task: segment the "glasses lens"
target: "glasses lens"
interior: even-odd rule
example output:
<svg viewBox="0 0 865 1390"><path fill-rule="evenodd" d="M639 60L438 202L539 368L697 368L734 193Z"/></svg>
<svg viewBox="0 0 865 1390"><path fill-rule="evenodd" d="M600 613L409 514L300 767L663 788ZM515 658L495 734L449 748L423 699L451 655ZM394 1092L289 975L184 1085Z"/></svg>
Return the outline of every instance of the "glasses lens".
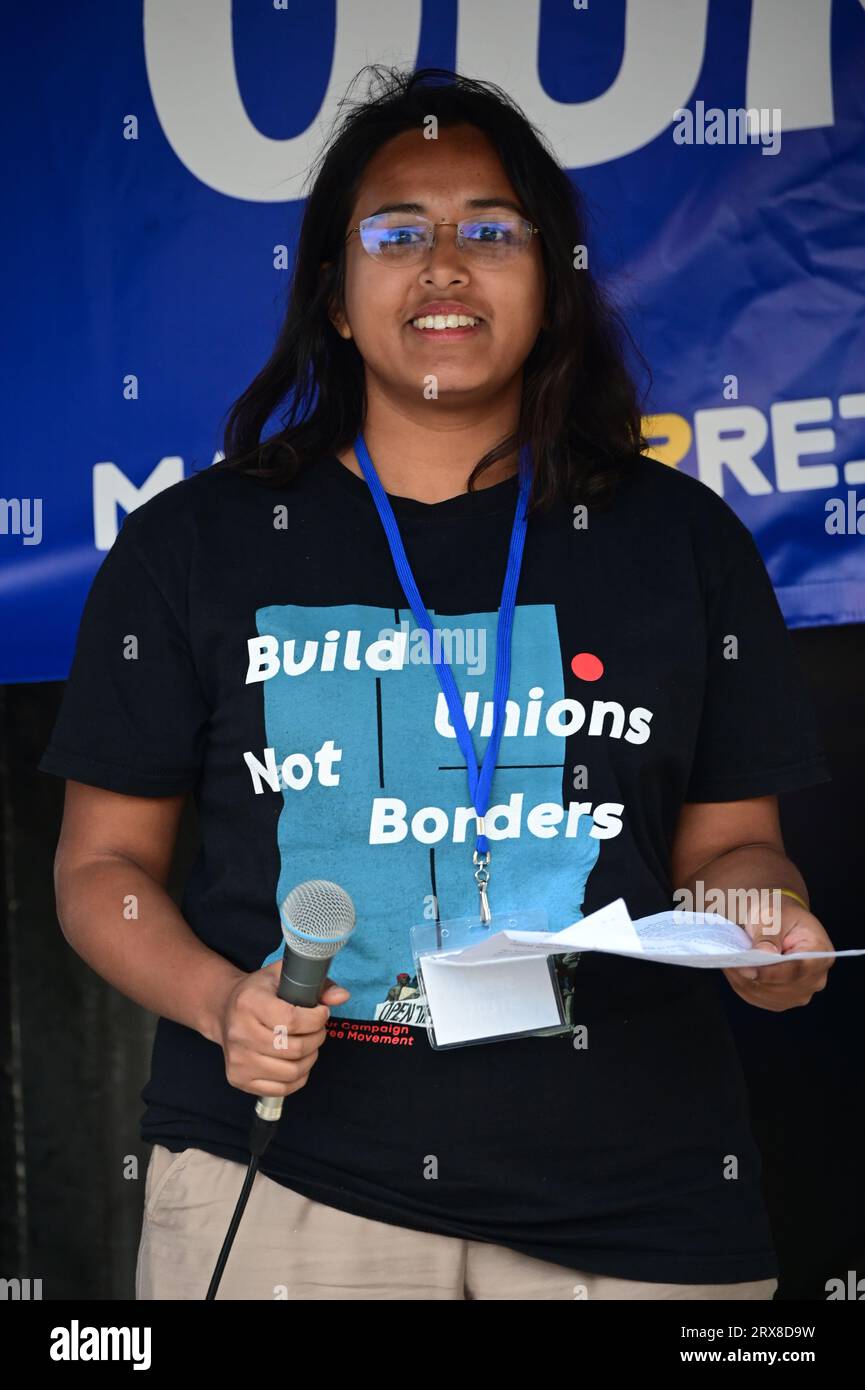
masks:
<svg viewBox="0 0 865 1390"><path fill-rule="evenodd" d="M523 250L531 237L531 226L525 220L516 218L497 219L461 223L463 244L474 260L489 264L505 263Z"/></svg>
<svg viewBox="0 0 865 1390"><path fill-rule="evenodd" d="M377 259L398 265L408 264L423 257L429 237L429 223L396 214L379 214L363 220L360 224L360 237L365 250Z"/></svg>

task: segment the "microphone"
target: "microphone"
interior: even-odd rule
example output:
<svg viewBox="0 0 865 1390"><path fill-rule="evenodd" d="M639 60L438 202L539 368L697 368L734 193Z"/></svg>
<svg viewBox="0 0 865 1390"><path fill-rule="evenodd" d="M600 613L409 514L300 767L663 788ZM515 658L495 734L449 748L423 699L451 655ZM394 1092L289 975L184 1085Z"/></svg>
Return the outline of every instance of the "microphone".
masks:
<svg viewBox="0 0 865 1390"><path fill-rule="evenodd" d="M280 909L284 940L281 974L277 994L281 1000L303 1007L313 1007L318 1004L331 960L347 942L355 927L356 915L352 899L339 885L327 880L315 879L299 884L287 895ZM274 1132L282 1111L284 1096L262 1096L256 1102L251 1141L252 1153L262 1154Z"/></svg>

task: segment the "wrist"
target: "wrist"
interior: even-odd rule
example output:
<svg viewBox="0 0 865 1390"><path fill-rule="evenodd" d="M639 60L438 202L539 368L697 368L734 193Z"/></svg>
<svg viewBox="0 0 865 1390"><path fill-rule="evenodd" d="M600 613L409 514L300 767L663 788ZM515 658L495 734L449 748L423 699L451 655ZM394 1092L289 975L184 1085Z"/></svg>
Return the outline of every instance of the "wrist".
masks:
<svg viewBox="0 0 865 1390"><path fill-rule="evenodd" d="M197 1031L209 1041L223 1045L223 1022L229 997L239 980L246 978L246 973L219 957L219 963L211 978L199 992L200 1012L195 1024Z"/></svg>
<svg viewBox="0 0 865 1390"><path fill-rule="evenodd" d="M805 899L796 892L788 888L774 888L769 891L776 892L781 895L788 897L795 901L807 911L810 912L811 909Z"/></svg>

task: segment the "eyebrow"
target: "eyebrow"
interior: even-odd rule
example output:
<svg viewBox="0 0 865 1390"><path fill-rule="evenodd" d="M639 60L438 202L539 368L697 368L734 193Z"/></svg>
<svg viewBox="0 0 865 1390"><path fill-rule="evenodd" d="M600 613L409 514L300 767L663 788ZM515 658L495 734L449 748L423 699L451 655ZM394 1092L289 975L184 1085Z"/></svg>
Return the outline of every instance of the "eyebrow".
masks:
<svg viewBox="0 0 865 1390"><path fill-rule="evenodd" d="M503 208L509 209L524 217L526 215L522 207L516 202L508 198L479 198L466 200L464 207L477 210ZM421 215L427 215L428 210L425 204L414 202L395 202L384 204L378 207L372 215L377 215L390 212L405 213L415 213Z"/></svg>

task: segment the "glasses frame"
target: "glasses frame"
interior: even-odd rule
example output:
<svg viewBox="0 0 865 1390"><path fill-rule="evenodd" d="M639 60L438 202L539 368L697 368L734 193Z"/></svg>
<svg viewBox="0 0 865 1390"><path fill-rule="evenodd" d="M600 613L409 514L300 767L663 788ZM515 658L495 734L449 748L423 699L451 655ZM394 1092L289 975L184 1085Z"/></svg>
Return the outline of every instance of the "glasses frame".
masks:
<svg viewBox="0 0 865 1390"><path fill-rule="evenodd" d="M453 226L457 228L455 243L459 251L464 249L466 239L462 234L462 226L484 220L479 214L454 222L448 219L432 220L420 214L406 214L406 218L413 217L417 222L424 223L431 229L431 240L427 242L425 255L418 258L417 262L408 262L420 264L436 245L436 228L440 226ZM530 238L520 245L519 250L527 250L531 244L531 236L540 235L540 228L533 224L530 219L523 217L519 214L510 214L530 229ZM356 225L351 228L345 238L345 245L356 231L360 235L361 229L375 218L386 214L377 213L363 219ZM381 264L388 264L386 258L369 251L360 237L360 242L363 249L372 261ZM406 268L396 263L390 263L393 269Z"/></svg>

